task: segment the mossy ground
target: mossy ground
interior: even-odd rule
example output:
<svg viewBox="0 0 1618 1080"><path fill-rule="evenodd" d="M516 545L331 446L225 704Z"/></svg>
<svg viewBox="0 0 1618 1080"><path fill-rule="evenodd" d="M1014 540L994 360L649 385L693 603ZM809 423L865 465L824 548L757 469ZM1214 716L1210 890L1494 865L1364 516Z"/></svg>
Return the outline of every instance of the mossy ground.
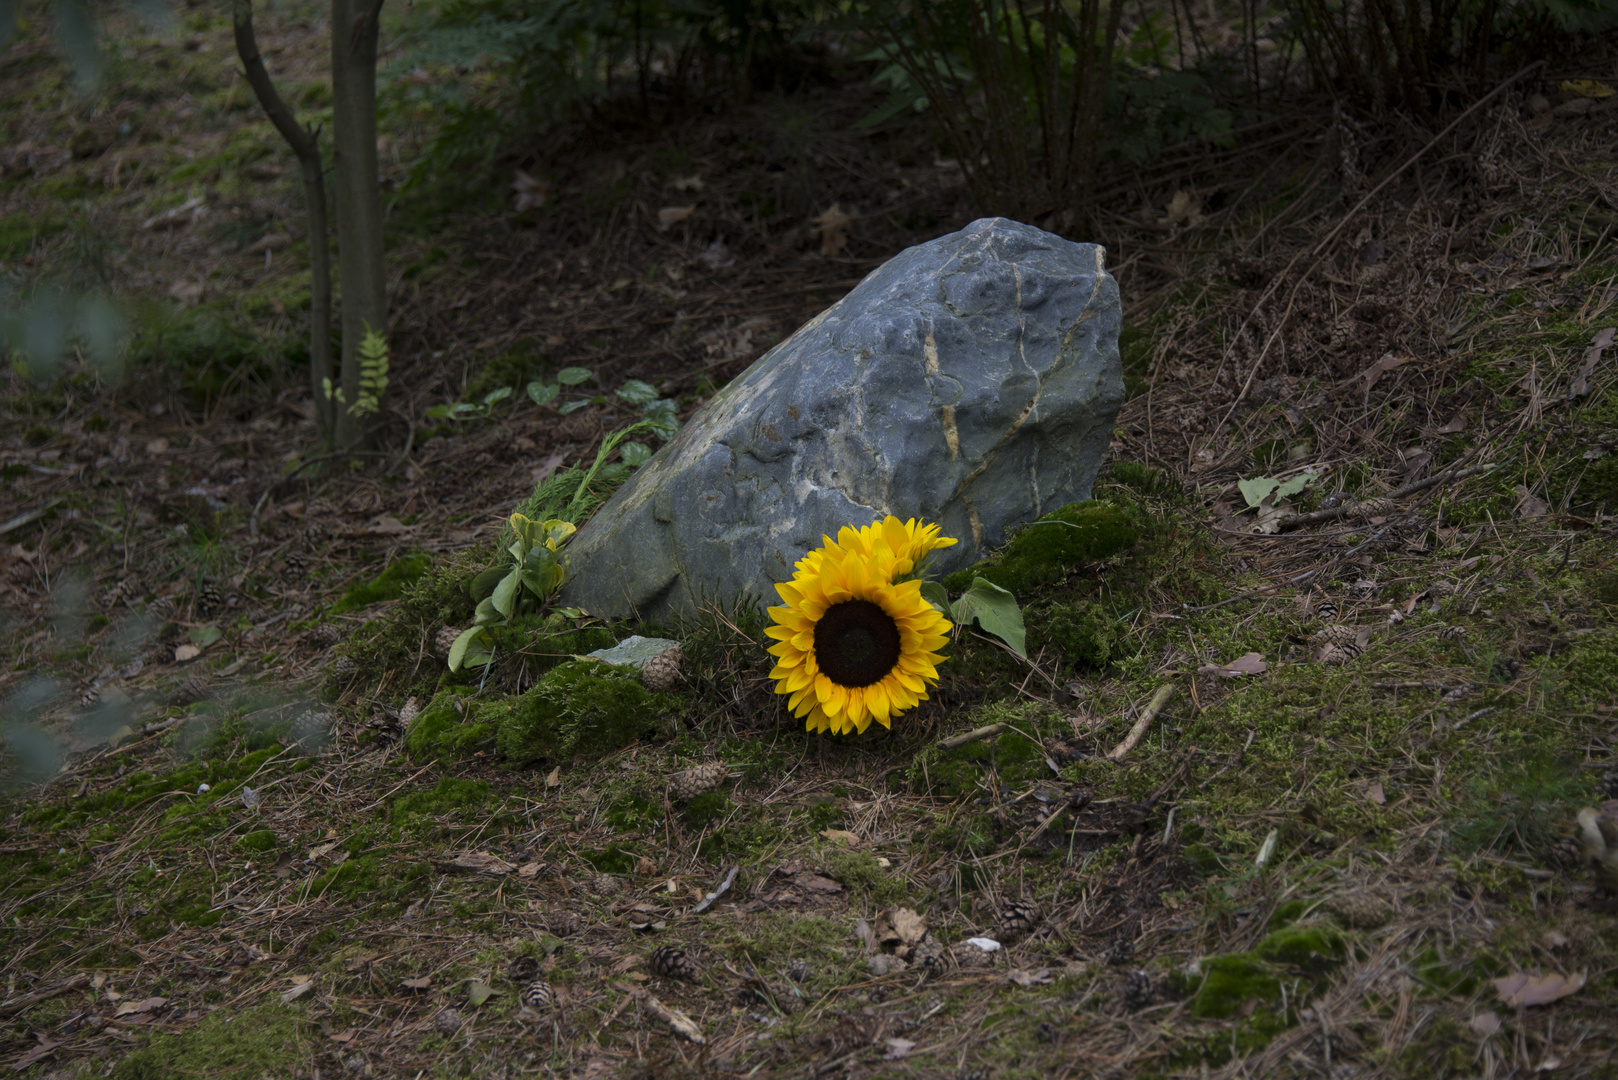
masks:
<svg viewBox="0 0 1618 1080"><path fill-rule="evenodd" d="M132 132L41 177L0 176L0 193L36 208L0 216L0 258L26 275L102 282L96 213L136 222L115 266L158 266L127 310L129 384L116 392L87 367L40 386L12 371L3 475L20 511L62 501L4 539L7 724L37 706L82 744L0 806L0 942L10 1000L84 973L91 980L5 1018L0 1061L59 1044L23 1075L355 1075L892 1076L1210 1075L1524 1076L1556 1057L1563 1075L1611 1076L1618 1053L1618 914L1562 849L1576 808L1611 798L1618 680L1617 400L1605 367L1586 396L1566 393L1592 339L1611 320L1612 249L1577 230L1547 238L1542 197L1486 195L1500 220L1438 237L1443 258L1385 294L1445 282L1432 310L1358 321L1349 346L1319 334L1362 297L1302 288L1283 357L1229 379L1225 314L1248 310L1247 259L1182 264L1176 279L1127 277L1126 406L1093 499L1025 528L974 570L1016 591L1028 618L1030 663L974 632L957 635L930 700L895 726L846 741L807 738L780 708L757 612L711 612L667 631L686 648L686 683L667 696L579 656L650 628L552 612L499 629L492 668L448 673L436 637L471 620L467 580L495 562L493 535L555 453L573 469L621 416L597 405L563 418L515 398L476 422L428 424L423 409L578 364L671 387L685 414L749 358L717 361L692 314L712 308L715 332L754 314L751 271L701 284L705 235L643 230L659 248L621 241L708 153L616 147L557 204L604 236L603 247L550 246L528 218L455 219L422 188L398 190L388 251L401 291L397 407L378 457L322 460L297 392L309 299L290 159L224 66L229 20L200 8L181 17L196 47L131 33L112 52L122 98L71 105L63 71L40 52L8 58L8 100L39 113L40 144L84 148L127 118ZM823 105L781 99L741 152L762 178L734 205L782 252L793 323L838 298L853 267L976 216L940 208L941 185L860 219L853 262L805 259L794 230L847 191L788 192L782 164L808 169L811 143L770 148ZM1294 508L1386 493L1412 476L1414 452L1502 467L1405 502L1423 527L1394 534L1358 519L1268 538L1248 532L1235 480L1310 467L1322 477ZM919 910L944 945L1001 933L997 911L1013 898L1039 903L1045 919L987 968L873 975L856 928L896 904ZM1307 592L1372 632L1366 653L1345 667L1314 663ZM273 55L304 120L330 120L312 34ZM1516 972L1589 973L1578 995L1520 1012L1499 1003L1492 980ZM636 997L647 990L691 1015L710 1039L704 1051L675 1041ZM868 174L931 184L939 149L925 138ZM509 965L532 958L556 993L555 1009L525 1012ZM137 224L199 195L218 216L173 237ZM732 776L685 803L669 797L668 774L715 760ZM662 944L684 947L701 968L689 984L650 975L645 957ZM1109 756L1163 685L1176 696L1121 761ZM1425 207L1415 183L1401 197L1414 218L1466 222L1478 203ZM1290 212L1312 165L1304 160L1264 213ZM1389 351L1413 358L1367 391L1361 372ZM172 648L208 626L222 635L186 667ZM1515 260L1509 288L1469 271L1498 253ZM1212 670L1255 651L1264 674L1226 679ZM997 737L945 750L939 740L995 722ZM298 720L319 700L334 727L309 735ZM510 183L505 171L475 195L492 213ZM505 306L555 321L500 329ZM736 867L732 889L700 915L692 909ZM128 577L133 600L100 604L101 590ZM1430 236L1404 236L1397 259L1418 260ZM1275 242L1268 216L1231 225ZM701 165L715 207L724 172ZM1471 1022L1490 1010L1503 1026L1489 1037ZM7 766L28 747L8 726Z"/></svg>

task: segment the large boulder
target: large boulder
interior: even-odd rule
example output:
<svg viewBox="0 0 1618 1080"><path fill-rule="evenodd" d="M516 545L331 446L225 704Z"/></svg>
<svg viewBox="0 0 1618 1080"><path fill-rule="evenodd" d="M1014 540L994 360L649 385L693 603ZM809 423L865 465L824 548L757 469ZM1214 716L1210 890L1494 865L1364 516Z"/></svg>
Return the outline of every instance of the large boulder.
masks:
<svg viewBox="0 0 1618 1080"><path fill-rule="evenodd" d="M795 560L844 525L864 525L885 514L936 521L962 543L934 554L941 573L973 564L1014 526L1089 495L1125 394L1117 344L1121 312L1116 281L1104 270L1104 249L1001 218L990 218L903 252L871 273L849 294L764 355L709 402L605 504L569 544L570 574L561 599L598 615L666 622L707 602L776 601L771 584L790 578Z"/></svg>

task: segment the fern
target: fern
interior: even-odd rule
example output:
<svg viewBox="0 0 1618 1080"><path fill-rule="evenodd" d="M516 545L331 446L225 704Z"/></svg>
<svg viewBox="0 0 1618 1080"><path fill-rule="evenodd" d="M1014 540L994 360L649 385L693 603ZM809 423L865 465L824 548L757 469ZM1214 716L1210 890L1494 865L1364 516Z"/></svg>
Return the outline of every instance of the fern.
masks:
<svg viewBox="0 0 1618 1080"><path fill-rule="evenodd" d="M348 409L350 416L361 417L378 412L380 408L380 398L389 381L387 375L390 366L388 345L385 337L365 322L366 333L358 348L359 370L359 392L356 400ZM329 377L322 380L324 396L341 404L346 403L343 388L334 387Z"/></svg>

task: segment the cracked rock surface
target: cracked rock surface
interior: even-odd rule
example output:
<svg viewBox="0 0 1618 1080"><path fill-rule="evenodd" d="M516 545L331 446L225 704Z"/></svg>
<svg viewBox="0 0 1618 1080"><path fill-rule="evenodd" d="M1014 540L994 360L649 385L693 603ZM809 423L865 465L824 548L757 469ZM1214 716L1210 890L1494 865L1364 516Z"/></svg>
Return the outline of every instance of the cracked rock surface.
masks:
<svg viewBox="0 0 1618 1080"><path fill-rule="evenodd" d="M708 601L776 603L772 583L789 579L795 560L844 525L863 525L887 513L938 522L962 543L934 554L940 573L968 565L1005 539L1008 529L1089 494L1125 394L1117 342L1122 313L1116 283L1104 267L1105 250L1002 218L988 218L897 255L725 387L598 512L569 545L571 575L561 600L601 616L667 621Z"/></svg>

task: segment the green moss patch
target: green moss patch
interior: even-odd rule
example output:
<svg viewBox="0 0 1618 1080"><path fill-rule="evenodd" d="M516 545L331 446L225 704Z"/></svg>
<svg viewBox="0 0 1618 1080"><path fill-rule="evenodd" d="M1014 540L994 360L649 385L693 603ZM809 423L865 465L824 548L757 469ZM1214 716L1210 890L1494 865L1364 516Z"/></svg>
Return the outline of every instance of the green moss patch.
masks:
<svg viewBox="0 0 1618 1080"><path fill-rule="evenodd" d="M430 565L428 555L418 553L397 559L380 574L369 582L354 585L331 607L330 614L341 614L383 601L400 598L406 587L419 581L426 573Z"/></svg>
<svg viewBox="0 0 1618 1080"><path fill-rule="evenodd" d="M570 761L576 757L597 757L640 740L661 740L672 736L681 702L670 695L649 693L642 684L638 670L611 666L593 661L573 661L557 666L520 698L500 724L497 739L500 752L514 764Z"/></svg>
<svg viewBox="0 0 1618 1080"><path fill-rule="evenodd" d="M403 747L412 760L423 762L431 760L453 761L494 745L499 721L511 713L511 705L505 701L477 703L471 699L472 687L450 687L442 691L414 719L404 735Z"/></svg>
<svg viewBox="0 0 1618 1080"><path fill-rule="evenodd" d="M1130 512L1109 502L1095 500L1070 504L1050 513L1025 527L998 554L974 566L947 576L943 583L953 591L962 591L980 576L1021 596L1058 581L1080 566L1106 559L1133 546L1138 538L1138 526Z"/></svg>
<svg viewBox="0 0 1618 1080"><path fill-rule="evenodd" d="M118 1062L110 1074L116 1080L172 1080L176 1077L292 1075L312 1062L313 1050L302 1023L290 1009L278 1005L264 1005L242 1011L224 1010L207 1015L196 1027L181 1032L154 1034L143 1047Z"/></svg>

